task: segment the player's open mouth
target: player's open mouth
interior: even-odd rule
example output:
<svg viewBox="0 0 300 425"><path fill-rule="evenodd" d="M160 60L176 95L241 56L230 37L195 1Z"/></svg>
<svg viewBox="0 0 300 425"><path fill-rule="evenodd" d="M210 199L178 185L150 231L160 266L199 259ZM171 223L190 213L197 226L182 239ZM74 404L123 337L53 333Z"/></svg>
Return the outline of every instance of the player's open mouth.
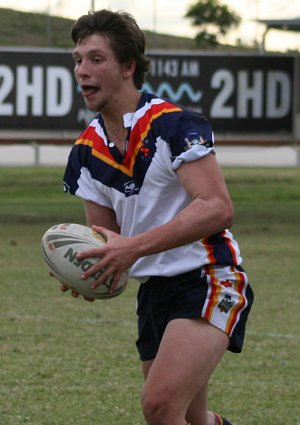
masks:
<svg viewBox="0 0 300 425"><path fill-rule="evenodd" d="M94 86L85 85L81 86L81 91L83 96L85 97L89 97L95 94L99 89L99 88L95 86Z"/></svg>

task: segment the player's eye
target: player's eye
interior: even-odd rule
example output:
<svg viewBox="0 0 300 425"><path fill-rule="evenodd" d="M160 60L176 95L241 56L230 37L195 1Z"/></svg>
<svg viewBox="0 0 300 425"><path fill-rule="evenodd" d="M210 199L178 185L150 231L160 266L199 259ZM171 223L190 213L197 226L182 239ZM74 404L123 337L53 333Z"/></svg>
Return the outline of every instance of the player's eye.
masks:
<svg viewBox="0 0 300 425"><path fill-rule="evenodd" d="M96 56L92 58L92 61L95 63L99 63L103 62L104 59L103 58L99 56Z"/></svg>
<svg viewBox="0 0 300 425"><path fill-rule="evenodd" d="M81 58L76 58L75 56L74 61L75 65L80 65L82 62Z"/></svg>

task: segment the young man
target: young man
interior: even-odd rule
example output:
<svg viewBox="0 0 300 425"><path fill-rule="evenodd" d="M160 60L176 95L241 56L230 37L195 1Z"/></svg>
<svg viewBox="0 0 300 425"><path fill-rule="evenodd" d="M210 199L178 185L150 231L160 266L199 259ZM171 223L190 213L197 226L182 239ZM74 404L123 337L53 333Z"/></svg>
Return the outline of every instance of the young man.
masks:
<svg viewBox="0 0 300 425"><path fill-rule="evenodd" d="M218 415L207 410L207 389L210 376L227 349L238 353L242 349L246 319L252 303L252 292L242 267L238 245L228 230L232 223L233 207L214 154L212 129L206 119L173 103L140 91L150 63L146 57L144 36L133 18L127 14L102 10L80 17L72 29L72 38L76 46L74 50L75 75L88 108L99 113L77 141L71 152L65 174L65 190L84 199L87 223L108 239L104 247L80 253L79 257L100 256L101 260L83 275L83 279L100 270L106 269L93 285L98 286L110 275L114 275L113 286L117 283L121 273L128 269L131 277L140 281L137 310L139 334L137 344L145 380L142 398L143 414L148 425L210 425L231 424Z"/></svg>

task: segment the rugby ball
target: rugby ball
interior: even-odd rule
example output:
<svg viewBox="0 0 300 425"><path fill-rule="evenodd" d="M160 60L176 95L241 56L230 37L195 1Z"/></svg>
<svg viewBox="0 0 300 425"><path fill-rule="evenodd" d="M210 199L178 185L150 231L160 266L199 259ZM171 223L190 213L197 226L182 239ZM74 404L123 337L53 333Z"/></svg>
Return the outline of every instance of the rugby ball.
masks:
<svg viewBox="0 0 300 425"><path fill-rule="evenodd" d="M72 290L76 291L81 295L88 298L99 299L107 299L115 297L122 293L127 286L128 276L126 272L123 273L114 292L110 294L109 290L111 286L112 277L96 288L92 290L91 285L96 278L100 275L103 270L84 280L81 279L82 273L86 271L94 264L99 261L99 257L91 257L81 260L77 259L77 253L81 251L90 249L101 246L106 243L105 238L101 235L94 231L89 227L83 225L70 223L56 225L48 229L42 237L41 246L42 255L48 268L57 280Z"/></svg>

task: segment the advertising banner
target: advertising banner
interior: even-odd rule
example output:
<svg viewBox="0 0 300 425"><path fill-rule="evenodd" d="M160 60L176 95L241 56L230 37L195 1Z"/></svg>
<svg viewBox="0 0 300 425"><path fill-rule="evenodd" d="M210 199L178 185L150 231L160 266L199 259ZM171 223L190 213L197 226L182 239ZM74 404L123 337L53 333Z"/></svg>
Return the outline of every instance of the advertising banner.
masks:
<svg viewBox="0 0 300 425"><path fill-rule="evenodd" d="M293 64L294 60L292 57L260 56L208 55L202 54L191 56L185 55L181 56L152 55L151 71L145 87L161 96L170 98L193 109L204 113L212 124L215 132L246 133L271 133L277 131L292 131L293 81Z"/></svg>
<svg viewBox="0 0 300 425"><path fill-rule="evenodd" d="M233 134L256 133L293 132L293 100L294 58L289 56L259 55L223 55L198 52L192 54L148 52L151 59L151 69L143 89L172 100L182 105L203 113L211 122L215 132ZM36 130L59 131L82 130L94 116L85 106L73 74L73 61L70 49L0 49L0 130Z"/></svg>

